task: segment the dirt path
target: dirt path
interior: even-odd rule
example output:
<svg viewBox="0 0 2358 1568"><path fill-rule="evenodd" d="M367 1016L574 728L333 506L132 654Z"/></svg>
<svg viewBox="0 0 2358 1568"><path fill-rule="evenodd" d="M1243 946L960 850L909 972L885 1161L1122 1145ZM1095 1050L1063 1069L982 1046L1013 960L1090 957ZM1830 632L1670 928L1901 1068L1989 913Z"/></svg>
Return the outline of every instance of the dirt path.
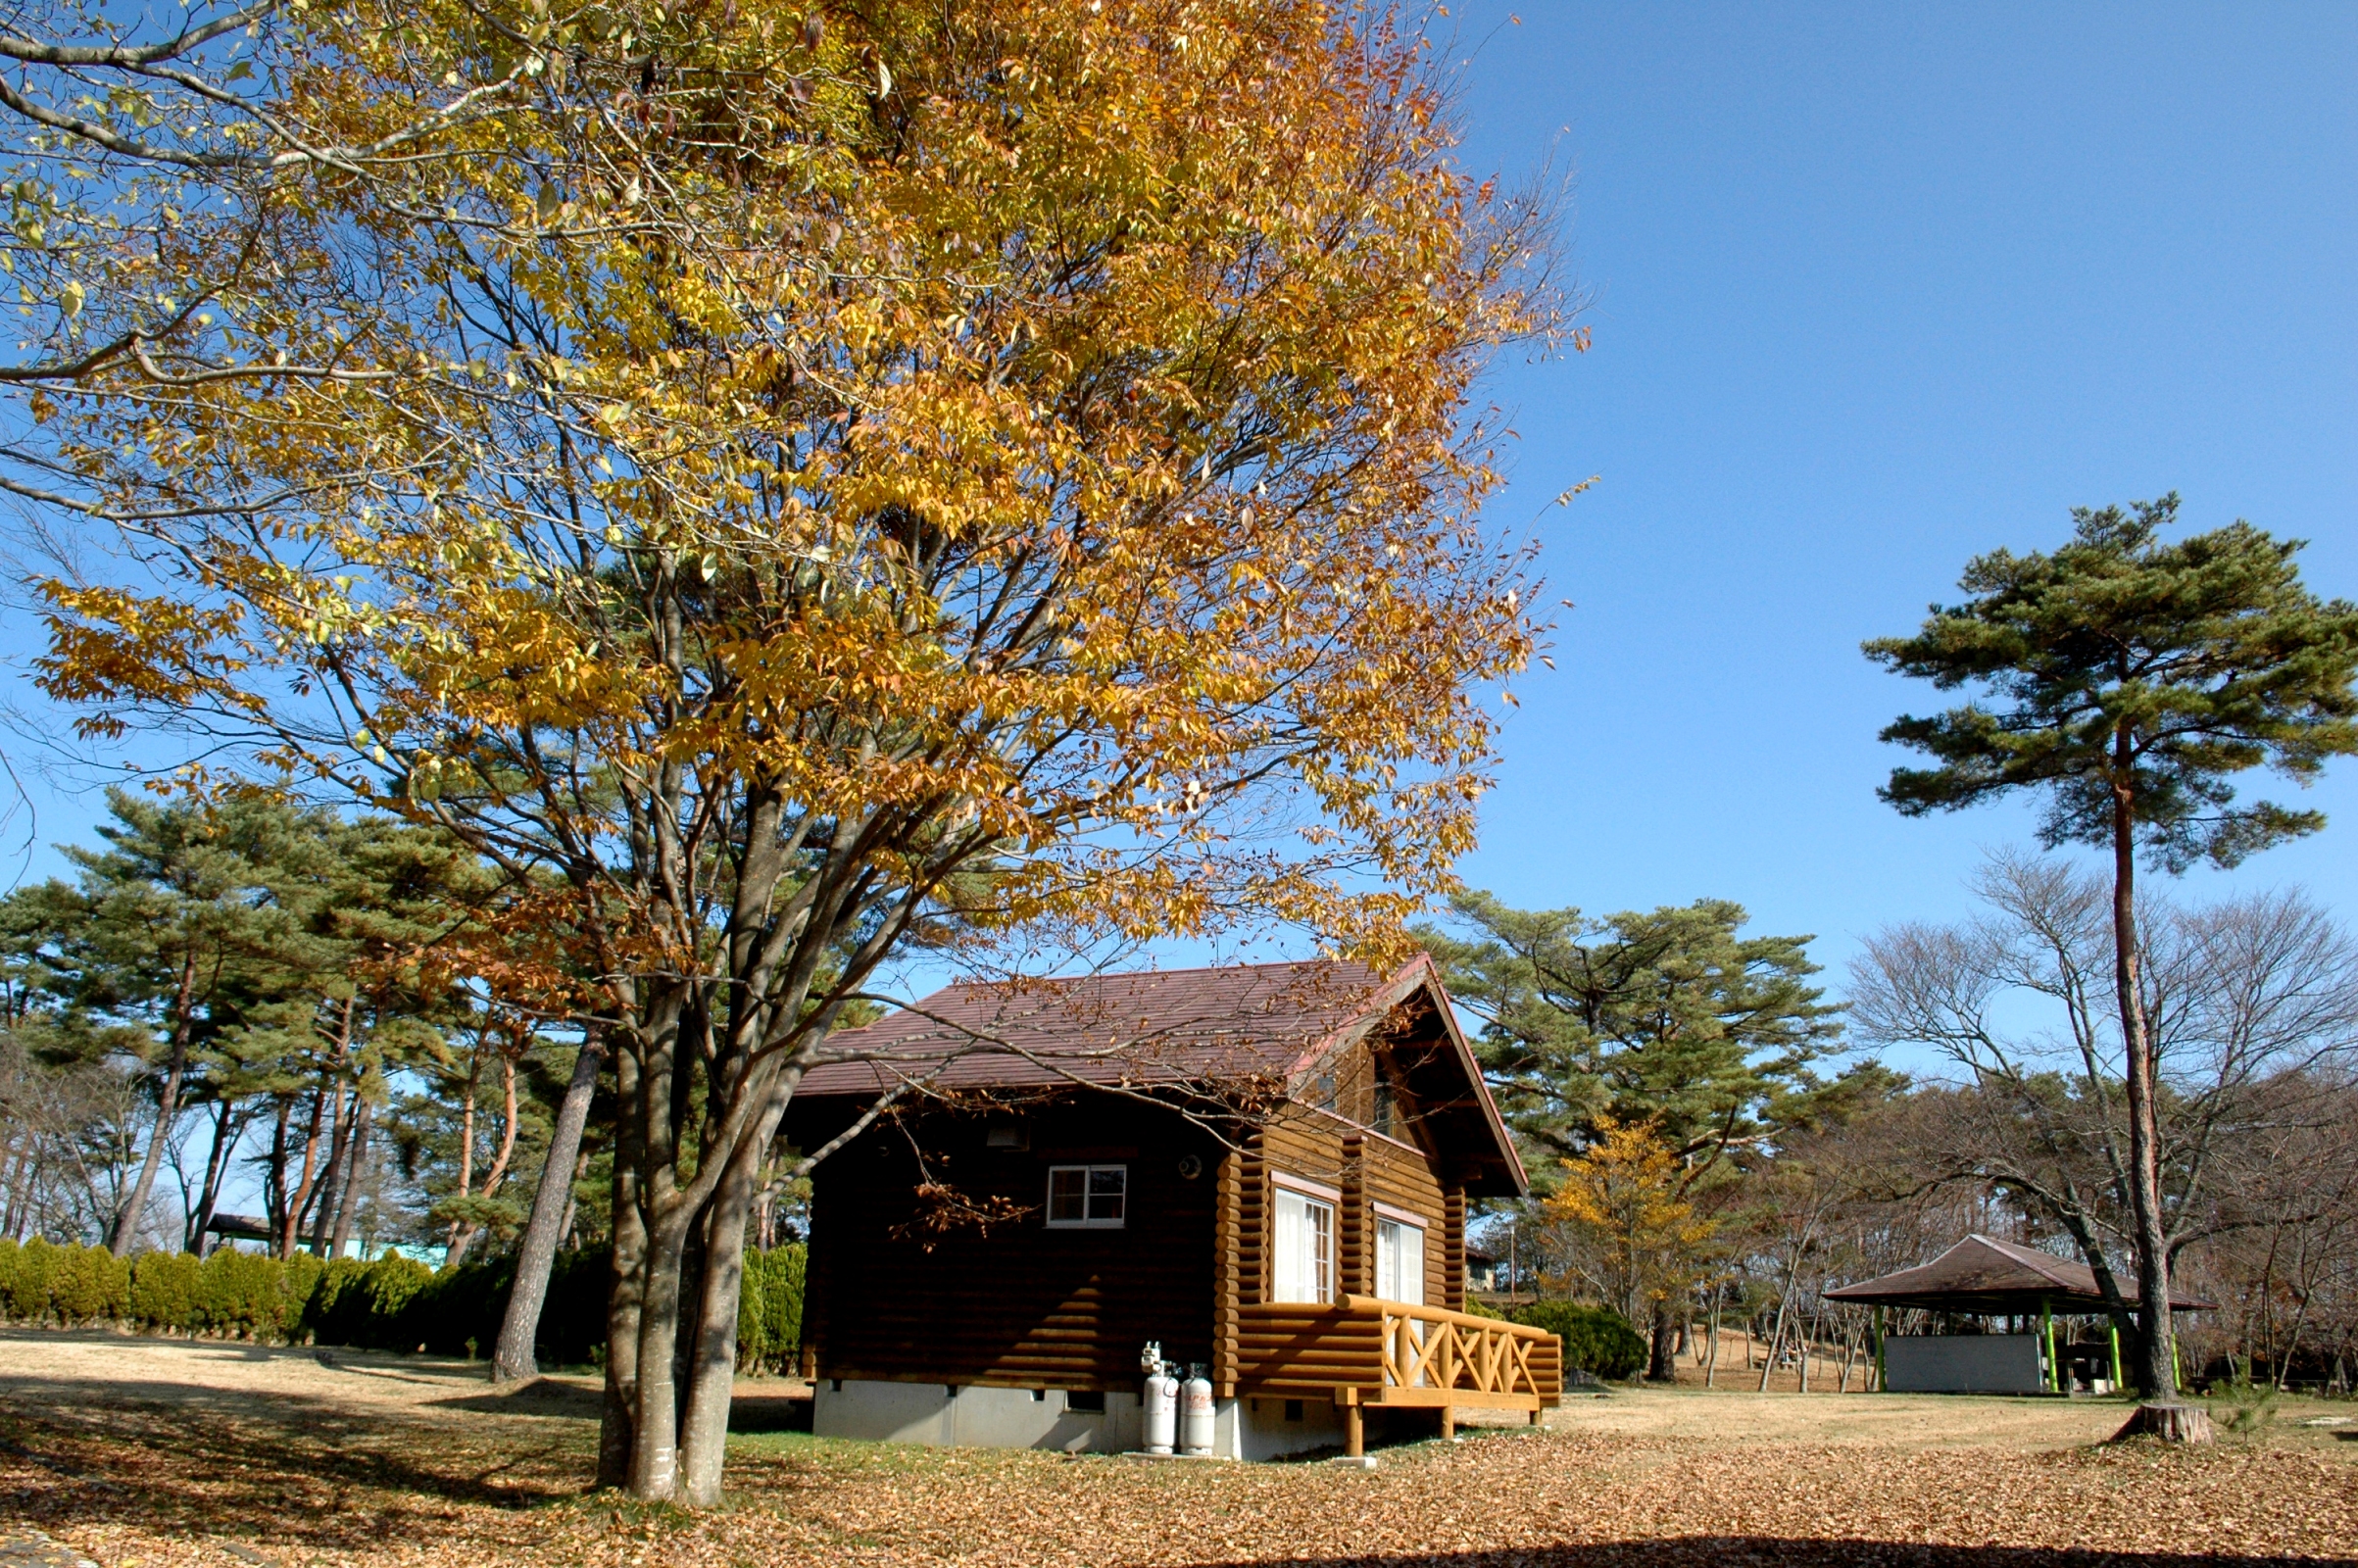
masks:
<svg viewBox="0 0 2358 1568"><path fill-rule="evenodd" d="M733 1445L729 1508L694 1517L584 1494L594 1446L596 1391L586 1379L557 1380L519 1400L491 1396L476 1365L407 1357L85 1336L0 1334L0 1565L90 1561L104 1568L597 1564L602 1568L1682 1568L1682 1564L1913 1564L1926 1568L2238 1568L2259 1563L2358 1559L2357 1426L2308 1427L2298 1422L2358 1413L2352 1405L2288 1409L2268 1432L2201 1453L2088 1446L2120 1419L2120 1406L2063 1401L1633 1392L1568 1405L1542 1431L1498 1431L1387 1451L1373 1472L1323 1465L1142 1465L1115 1458L904 1448L769 1434ZM788 1392L773 1384L746 1388L753 1404Z"/></svg>

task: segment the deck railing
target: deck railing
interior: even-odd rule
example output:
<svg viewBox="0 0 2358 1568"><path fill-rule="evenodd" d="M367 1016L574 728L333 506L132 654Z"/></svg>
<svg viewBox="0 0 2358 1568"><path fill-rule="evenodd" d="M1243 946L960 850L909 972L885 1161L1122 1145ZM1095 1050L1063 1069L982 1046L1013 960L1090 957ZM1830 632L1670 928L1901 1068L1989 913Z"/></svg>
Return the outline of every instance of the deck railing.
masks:
<svg viewBox="0 0 2358 1568"><path fill-rule="evenodd" d="M1561 1394L1560 1340L1548 1331L1442 1308L1351 1296L1337 1303L1259 1303L1240 1310L1236 1381L1240 1392L1333 1391L1355 1403L1492 1404L1528 1408L1555 1404Z"/></svg>

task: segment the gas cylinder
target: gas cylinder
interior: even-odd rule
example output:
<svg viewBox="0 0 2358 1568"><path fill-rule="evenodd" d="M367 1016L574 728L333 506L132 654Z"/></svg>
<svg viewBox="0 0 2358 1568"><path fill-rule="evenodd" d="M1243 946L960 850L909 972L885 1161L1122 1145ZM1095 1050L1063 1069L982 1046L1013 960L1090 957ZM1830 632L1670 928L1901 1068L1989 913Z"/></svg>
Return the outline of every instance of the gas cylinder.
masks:
<svg viewBox="0 0 2358 1568"><path fill-rule="evenodd" d="M1215 1409L1211 1385L1205 1375L1206 1367L1199 1363L1191 1366L1191 1375L1181 1391L1181 1443L1184 1453L1193 1456L1207 1457L1211 1454L1215 1439Z"/></svg>
<svg viewBox="0 0 2358 1568"><path fill-rule="evenodd" d="M1149 1345L1141 1364L1148 1370L1143 1400L1144 1446L1147 1453L1171 1454L1176 1437L1178 1383L1159 1356L1159 1345Z"/></svg>

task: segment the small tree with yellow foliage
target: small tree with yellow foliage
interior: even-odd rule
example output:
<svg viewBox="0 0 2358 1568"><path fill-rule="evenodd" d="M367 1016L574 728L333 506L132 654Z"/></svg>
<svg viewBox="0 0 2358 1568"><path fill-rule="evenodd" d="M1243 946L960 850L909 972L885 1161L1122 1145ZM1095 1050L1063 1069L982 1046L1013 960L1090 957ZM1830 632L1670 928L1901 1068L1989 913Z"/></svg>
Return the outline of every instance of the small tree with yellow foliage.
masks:
<svg viewBox="0 0 2358 1568"><path fill-rule="evenodd" d="M1544 1214L1560 1229L1567 1282L1591 1289L1642 1330L1695 1283L1717 1228L1717 1220L1699 1211L1691 1189L1694 1174L1650 1120L1624 1122L1600 1114L1586 1152L1560 1162L1565 1172L1560 1189L1544 1203Z"/></svg>

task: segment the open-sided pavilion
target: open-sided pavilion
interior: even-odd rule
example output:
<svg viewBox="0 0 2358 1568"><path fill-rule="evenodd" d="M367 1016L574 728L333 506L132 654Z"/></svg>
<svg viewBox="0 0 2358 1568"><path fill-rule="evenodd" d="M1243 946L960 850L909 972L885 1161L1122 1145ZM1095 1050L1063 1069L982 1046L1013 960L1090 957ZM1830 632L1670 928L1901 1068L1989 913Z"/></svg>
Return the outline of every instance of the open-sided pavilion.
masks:
<svg viewBox="0 0 2358 1568"><path fill-rule="evenodd" d="M1962 1240L1929 1263L1822 1293L1826 1300L1878 1307L1877 1351L1882 1387L1892 1392L2068 1393L2087 1356L2067 1365L2055 1343L2057 1317L2099 1316L2107 1318L2109 1354L2084 1378L2094 1393L2121 1385L2119 1331L2109 1321L2110 1303L2088 1265L1976 1233ZM1884 1335L1881 1310L1913 1308L1958 1317L2017 1319L2037 1323L2036 1333ZM2173 1310L2201 1310L2211 1303L2173 1297Z"/></svg>

